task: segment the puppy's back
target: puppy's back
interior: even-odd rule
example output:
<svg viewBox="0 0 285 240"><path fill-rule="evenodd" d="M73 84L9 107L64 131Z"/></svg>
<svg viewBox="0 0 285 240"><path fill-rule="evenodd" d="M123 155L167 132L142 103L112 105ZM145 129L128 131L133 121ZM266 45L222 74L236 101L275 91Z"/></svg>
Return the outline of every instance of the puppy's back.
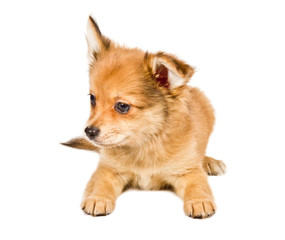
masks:
<svg viewBox="0 0 285 240"><path fill-rule="evenodd" d="M215 120L214 114L214 110L209 100L201 90L195 87L188 87L189 91L189 95L188 108L190 112L190 116L192 120L192 124L194 124L196 130L207 138L208 138L213 129L214 124Z"/></svg>

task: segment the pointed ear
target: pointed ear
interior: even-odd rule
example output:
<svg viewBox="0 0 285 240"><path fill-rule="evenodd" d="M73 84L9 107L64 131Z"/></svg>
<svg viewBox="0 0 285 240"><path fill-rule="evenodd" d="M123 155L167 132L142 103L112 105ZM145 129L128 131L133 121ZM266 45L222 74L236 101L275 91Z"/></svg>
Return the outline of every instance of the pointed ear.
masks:
<svg viewBox="0 0 285 240"><path fill-rule="evenodd" d="M194 73L194 68L190 66L184 62L176 58L175 56L161 52L156 53L158 54L152 54L146 53L144 59L144 68L158 84L160 86L167 88L171 90L184 85L188 82Z"/></svg>
<svg viewBox="0 0 285 240"><path fill-rule="evenodd" d="M111 46L111 40L106 37L102 35L100 30L95 20L90 16L89 16L87 24L86 37L87 42L88 46L88 55L90 63L90 65L94 65L92 64L97 60L99 55L103 52L108 50Z"/></svg>

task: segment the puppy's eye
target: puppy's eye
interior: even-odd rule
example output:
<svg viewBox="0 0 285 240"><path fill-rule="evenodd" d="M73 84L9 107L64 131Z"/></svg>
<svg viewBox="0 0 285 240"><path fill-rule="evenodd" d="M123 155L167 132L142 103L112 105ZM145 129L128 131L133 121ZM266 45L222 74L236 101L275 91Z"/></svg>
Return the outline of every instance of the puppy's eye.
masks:
<svg viewBox="0 0 285 240"><path fill-rule="evenodd" d="M94 95L90 94L90 102L93 108L94 106L95 108L96 102L96 97Z"/></svg>
<svg viewBox="0 0 285 240"><path fill-rule="evenodd" d="M115 106L115 110L118 112L122 114L124 114L128 112L130 108L130 105L126 104L127 103L117 102Z"/></svg>

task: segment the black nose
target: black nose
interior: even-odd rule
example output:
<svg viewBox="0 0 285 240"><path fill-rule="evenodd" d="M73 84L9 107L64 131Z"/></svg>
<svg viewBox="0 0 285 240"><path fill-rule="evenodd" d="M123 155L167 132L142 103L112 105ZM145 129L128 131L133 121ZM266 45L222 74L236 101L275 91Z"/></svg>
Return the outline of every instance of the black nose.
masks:
<svg viewBox="0 0 285 240"><path fill-rule="evenodd" d="M98 135L100 130L98 128L94 127L86 127L85 130L85 132L87 136L90 140L94 140Z"/></svg>

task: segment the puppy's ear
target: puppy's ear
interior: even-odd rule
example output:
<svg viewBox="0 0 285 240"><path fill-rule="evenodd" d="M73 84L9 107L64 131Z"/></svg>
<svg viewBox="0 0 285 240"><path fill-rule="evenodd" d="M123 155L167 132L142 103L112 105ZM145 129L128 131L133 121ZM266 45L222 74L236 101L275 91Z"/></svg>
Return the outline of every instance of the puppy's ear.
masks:
<svg viewBox="0 0 285 240"><path fill-rule="evenodd" d="M185 85L190 79L194 73L194 68L190 66L184 62L176 58L175 56L161 52L156 53L158 54L152 54L146 53L144 57L144 68L151 76L157 83L158 85L172 90L181 86Z"/></svg>
<svg viewBox="0 0 285 240"><path fill-rule="evenodd" d="M104 52L108 50L111 46L111 40L106 37L102 35L100 30L95 20L90 16L89 16L87 24L86 37L87 42L88 46L88 54L90 65L94 65L92 64L97 60L99 55Z"/></svg>

